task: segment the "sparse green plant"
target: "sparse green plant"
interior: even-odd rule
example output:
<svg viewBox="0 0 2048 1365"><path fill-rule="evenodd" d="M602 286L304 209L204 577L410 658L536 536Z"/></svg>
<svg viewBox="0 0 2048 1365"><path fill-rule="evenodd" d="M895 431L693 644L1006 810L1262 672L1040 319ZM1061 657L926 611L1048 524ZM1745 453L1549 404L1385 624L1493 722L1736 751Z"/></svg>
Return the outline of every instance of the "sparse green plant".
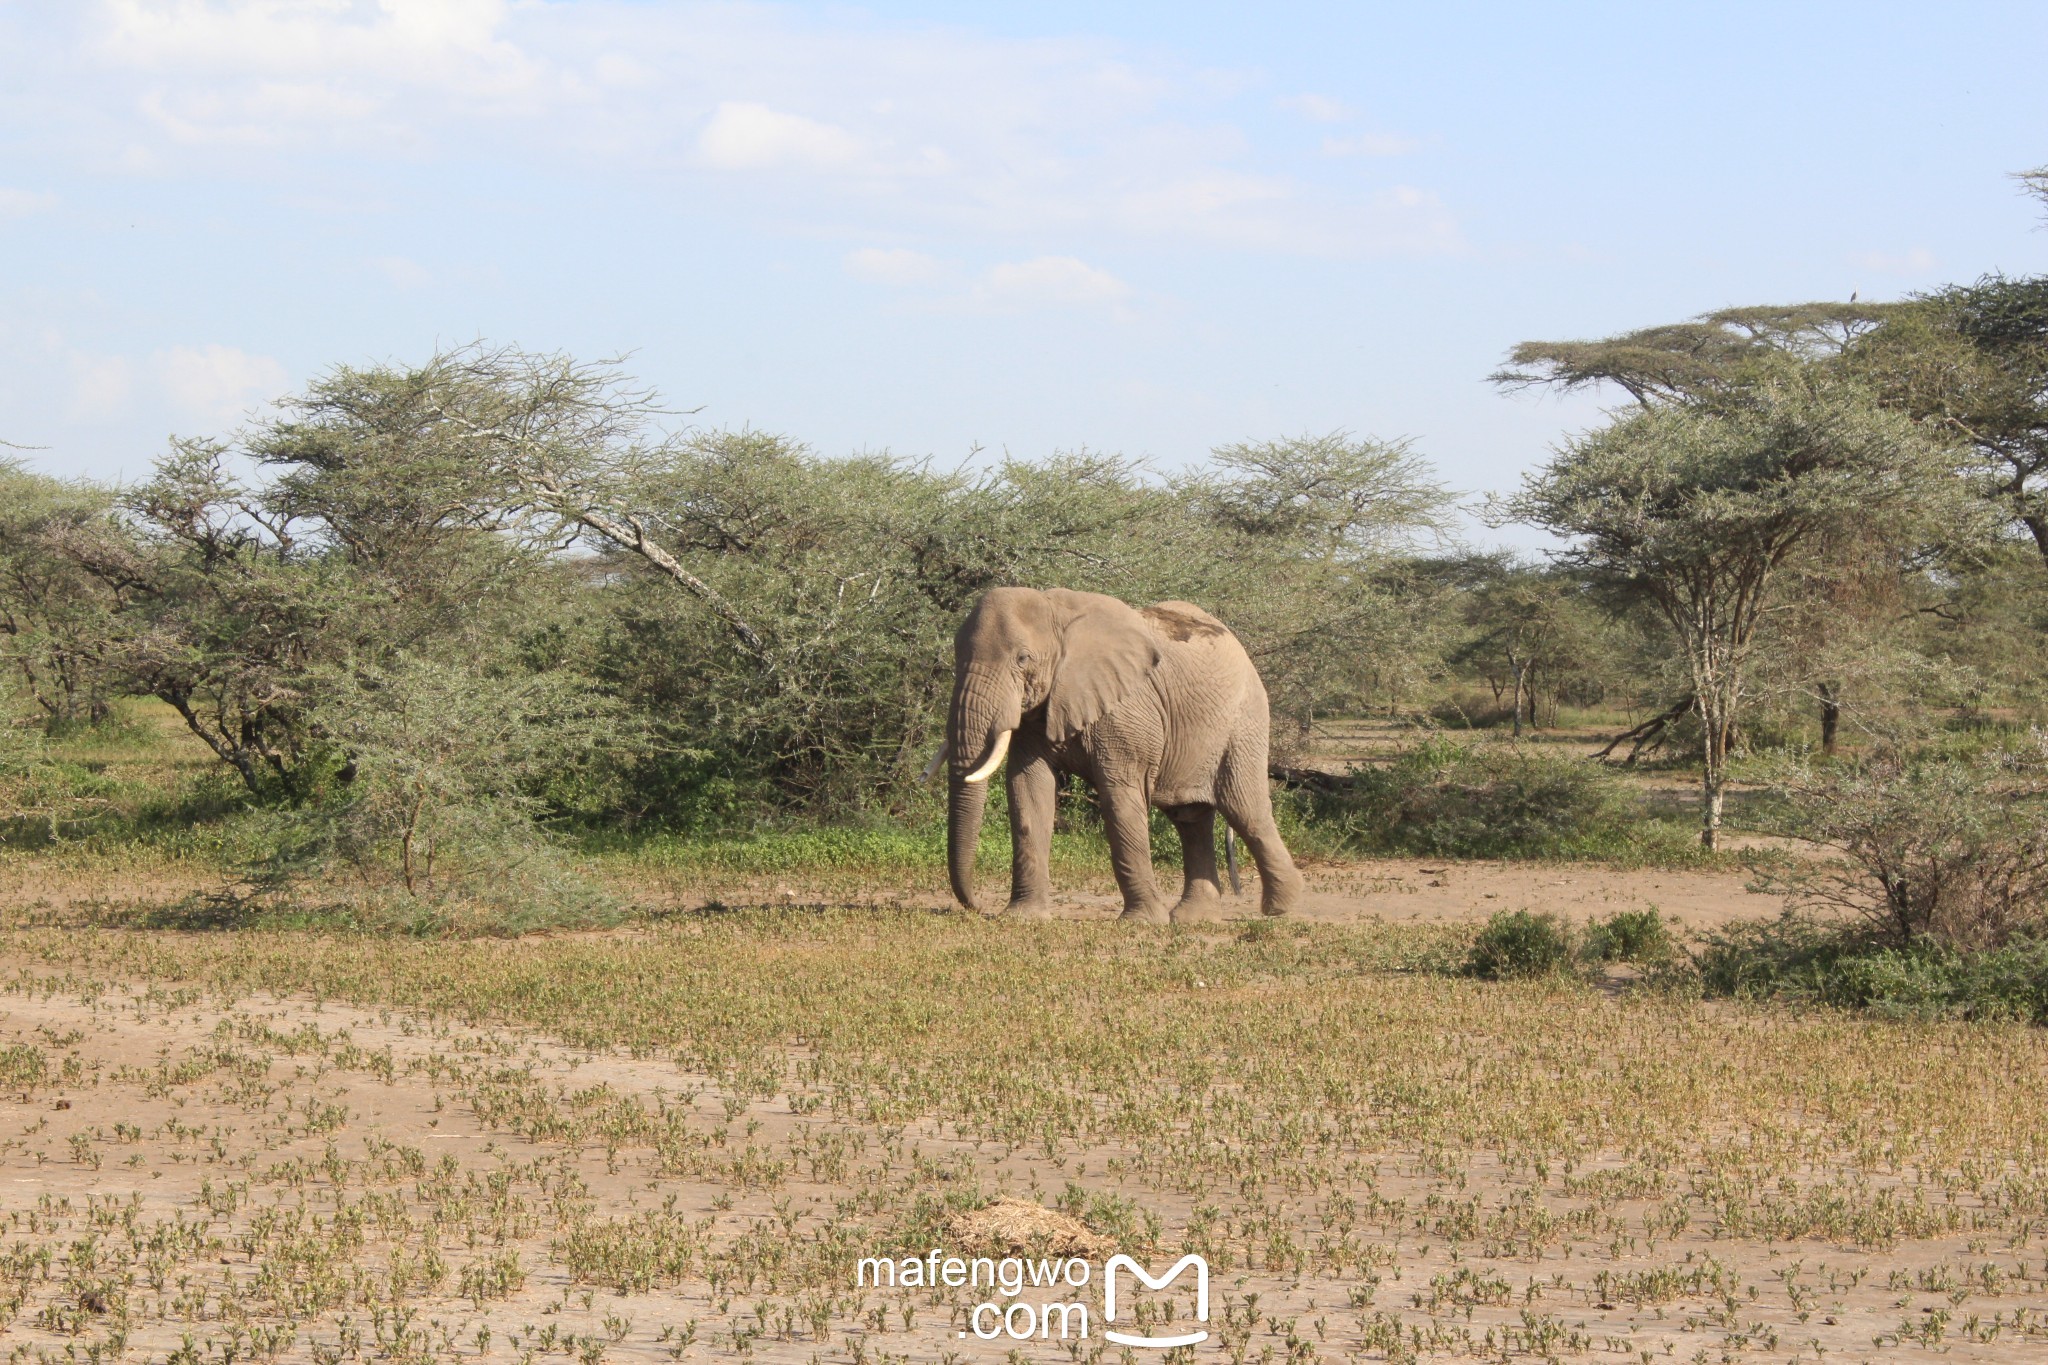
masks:
<svg viewBox="0 0 2048 1365"><path fill-rule="evenodd" d="M1654 906L1642 909L1618 911L1607 917L1590 921L1585 928L1581 942L1582 955L1589 961L1652 964L1663 962L1671 955L1675 945L1663 917Z"/></svg>
<svg viewBox="0 0 2048 1365"><path fill-rule="evenodd" d="M1488 980L1530 979L1557 975L1569 969L1573 952L1570 931L1555 915L1519 910L1496 912L1478 932L1466 956L1462 970L1469 975Z"/></svg>

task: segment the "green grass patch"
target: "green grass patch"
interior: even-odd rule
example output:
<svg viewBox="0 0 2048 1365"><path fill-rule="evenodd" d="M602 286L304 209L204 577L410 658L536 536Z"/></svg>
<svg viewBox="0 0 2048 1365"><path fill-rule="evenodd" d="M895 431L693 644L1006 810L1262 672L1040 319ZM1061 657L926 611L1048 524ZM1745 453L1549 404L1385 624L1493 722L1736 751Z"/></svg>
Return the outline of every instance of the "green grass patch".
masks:
<svg viewBox="0 0 2048 1365"><path fill-rule="evenodd" d="M1789 912L1773 922L1736 925L1706 935L1692 957L1701 987L1709 995L1747 999L1770 999L1864 1011L1892 1018L2020 1021L2048 1024L2048 940L2019 939L2000 947L1968 952L1923 939L1902 947L1882 943L1860 928L1845 928Z"/></svg>

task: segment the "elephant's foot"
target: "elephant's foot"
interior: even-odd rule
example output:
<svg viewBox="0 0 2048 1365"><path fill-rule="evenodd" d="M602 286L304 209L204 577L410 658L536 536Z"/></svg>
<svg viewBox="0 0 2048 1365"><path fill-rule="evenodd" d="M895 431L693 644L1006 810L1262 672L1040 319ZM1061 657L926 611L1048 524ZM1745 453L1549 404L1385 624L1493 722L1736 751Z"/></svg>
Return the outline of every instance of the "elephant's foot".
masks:
<svg viewBox="0 0 2048 1365"><path fill-rule="evenodd" d="M1210 885L1198 885L1186 892L1171 912L1171 920L1176 923L1199 923L1220 921L1226 917L1226 905L1218 888Z"/></svg>
<svg viewBox="0 0 2048 1365"><path fill-rule="evenodd" d="M1169 912L1163 904L1154 902L1149 904L1127 905L1119 917L1120 921L1148 924L1166 924L1170 922Z"/></svg>
<svg viewBox="0 0 2048 1365"><path fill-rule="evenodd" d="M1007 918L1030 921L1045 921L1053 918L1053 909L1049 897L1040 896L1028 898L1012 899L1004 913Z"/></svg>
<svg viewBox="0 0 2048 1365"><path fill-rule="evenodd" d="M1288 880L1264 882L1261 892L1261 913L1269 917L1278 917L1296 913L1300 908L1305 888L1304 880L1297 873Z"/></svg>

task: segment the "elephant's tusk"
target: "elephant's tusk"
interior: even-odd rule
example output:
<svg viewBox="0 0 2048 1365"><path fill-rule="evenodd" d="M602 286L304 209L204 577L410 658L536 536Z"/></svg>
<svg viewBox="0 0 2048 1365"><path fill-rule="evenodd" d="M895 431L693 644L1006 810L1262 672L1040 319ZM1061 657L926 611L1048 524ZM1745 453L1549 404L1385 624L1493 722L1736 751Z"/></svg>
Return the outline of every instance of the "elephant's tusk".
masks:
<svg viewBox="0 0 2048 1365"><path fill-rule="evenodd" d="M950 753L950 740L942 743L932 760L923 771L919 780L928 784L945 763Z"/></svg>
<svg viewBox="0 0 2048 1365"><path fill-rule="evenodd" d="M1004 729L999 735L988 758L979 768L965 776L963 780L968 783L978 783L984 781L1002 764L1009 746L1012 732Z"/></svg>

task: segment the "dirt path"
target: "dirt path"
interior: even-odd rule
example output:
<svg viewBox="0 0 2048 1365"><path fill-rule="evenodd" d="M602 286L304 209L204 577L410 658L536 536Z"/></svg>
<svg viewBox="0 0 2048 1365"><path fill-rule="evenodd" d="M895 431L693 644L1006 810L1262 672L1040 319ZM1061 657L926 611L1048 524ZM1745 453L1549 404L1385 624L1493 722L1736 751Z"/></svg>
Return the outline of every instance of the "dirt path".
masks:
<svg viewBox="0 0 2048 1365"><path fill-rule="evenodd" d="M1593 864L1409 859L1311 863L1304 869L1310 892L1302 913L1315 920L1449 923L1482 920L1501 908L1555 913L1574 921L1652 906L1684 928L1708 928L1739 919L1775 916L1781 902L1748 890L1749 875L1739 870L1624 868ZM217 890L217 875L183 868L152 876L18 861L0 865L0 909L29 922L107 922ZM873 877L837 876L814 883L797 877L739 879L707 887L701 874L682 886L666 886L656 877L618 887L621 894L664 912L719 906L775 905L801 901L939 909L952 905L941 872L921 877L897 877L880 886ZM1111 917L1121 906L1106 867L1095 872L1054 877L1057 912L1075 918ZM1244 867L1245 894L1230 901L1231 917L1256 917L1256 874ZM1000 904L1003 888L998 878L984 877L980 895L990 907ZM1172 892L1176 872L1158 868L1161 890Z"/></svg>
<svg viewBox="0 0 2048 1365"><path fill-rule="evenodd" d="M1401 923L1455 923L1482 920L1502 909L1554 913L1576 922L1625 910L1655 909L1685 928L1709 928L1740 919L1767 918L1779 912L1780 900L1748 890L1749 875L1739 871L1676 869L1621 869L1598 865L1403 859L1315 865L1306 869L1309 891L1302 913L1308 918L1335 923L1376 919ZM1108 889L1060 893L1055 900L1076 918L1113 914L1121 907L1116 896ZM1247 875L1244 896L1231 899L1232 917L1256 916L1256 879ZM1170 884L1162 868L1162 887Z"/></svg>

